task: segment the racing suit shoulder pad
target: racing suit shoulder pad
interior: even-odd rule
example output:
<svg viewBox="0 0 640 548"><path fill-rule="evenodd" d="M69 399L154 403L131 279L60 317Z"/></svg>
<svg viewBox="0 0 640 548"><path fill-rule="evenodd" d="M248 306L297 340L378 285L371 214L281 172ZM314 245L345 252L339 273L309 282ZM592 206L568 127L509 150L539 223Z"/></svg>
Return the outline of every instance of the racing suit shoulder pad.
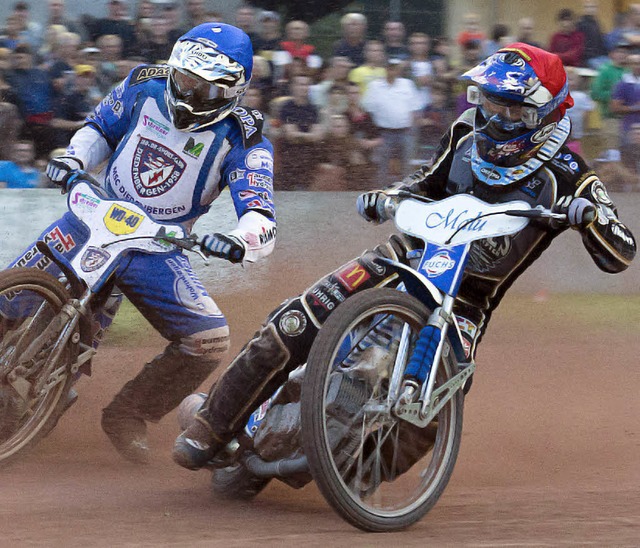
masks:
<svg viewBox="0 0 640 548"><path fill-rule="evenodd" d="M167 78L169 75L169 69L168 65L164 65L156 64L152 65L146 64L138 66L132 70L129 81L129 85L136 85L153 79L162 78Z"/></svg>
<svg viewBox="0 0 640 548"><path fill-rule="evenodd" d="M244 149L248 149L262 142L264 138L262 134L264 123L264 115L258 110L237 106L232 112L232 118L236 120L241 131Z"/></svg>

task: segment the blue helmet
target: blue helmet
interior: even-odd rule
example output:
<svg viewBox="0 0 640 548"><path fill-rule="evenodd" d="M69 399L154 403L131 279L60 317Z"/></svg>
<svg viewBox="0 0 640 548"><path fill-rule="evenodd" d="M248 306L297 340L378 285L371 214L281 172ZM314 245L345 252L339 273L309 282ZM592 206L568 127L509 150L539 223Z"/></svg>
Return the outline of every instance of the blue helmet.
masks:
<svg viewBox="0 0 640 548"><path fill-rule="evenodd" d="M562 62L558 56L527 44L515 43L501 49L478 65L462 75L462 79L470 80L473 84L467 90L468 101L476 106L474 126L474 153L479 156L479 163L506 168L521 165L534 156L554 132L565 113L574 104L569 92L568 82Z"/></svg>
<svg viewBox="0 0 640 548"><path fill-rule="evenodd" d="M251 79L253 60L253 51L250 39L244 31L231 25L215 22L199 25L180 37L174 46L168 62L170 69L167 81L166 100L171 120L177 129L191 131L204 128L223 119L235 108L248 87Z"/></svg>

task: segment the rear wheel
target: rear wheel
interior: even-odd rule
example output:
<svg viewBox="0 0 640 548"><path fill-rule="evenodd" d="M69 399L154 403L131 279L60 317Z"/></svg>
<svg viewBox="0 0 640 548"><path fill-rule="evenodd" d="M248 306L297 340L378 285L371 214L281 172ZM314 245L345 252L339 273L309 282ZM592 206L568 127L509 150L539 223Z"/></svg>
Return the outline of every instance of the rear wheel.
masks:
<svg viewBox="0 0 640 548"><path fill-rule="evenodd" d="M66 408L67 396L73 380L69 370L77 352L77 344L70 342L61 348L57 343L58 337L67 324L63 316L59 315L63 306L70 298L68 291L54 276L40 270L15 268L0 272L0 465L9 461L28 448L33 446L53 428Z"/></svg>
<svg viewBox="0 0 640 548"><path fill-rule="evenodd" d="M406 325L409 333L409 355L416 343L419 331L428 321L430 311L413 296L391 289L379 288L364 291L351 297L335 310L319 332L309 356L302 392L302 422L303 444L312 475L325 499L343 519L363 530L376 532L400 530L420 520L436 503L451 477L459 448L462 425L463 395L460 390L447 402L431 423L422 428L396 417L393 413L389 390L401 332ZM436 377L436 389L455 374L457 367L450 345L445 344Z"/></svg>

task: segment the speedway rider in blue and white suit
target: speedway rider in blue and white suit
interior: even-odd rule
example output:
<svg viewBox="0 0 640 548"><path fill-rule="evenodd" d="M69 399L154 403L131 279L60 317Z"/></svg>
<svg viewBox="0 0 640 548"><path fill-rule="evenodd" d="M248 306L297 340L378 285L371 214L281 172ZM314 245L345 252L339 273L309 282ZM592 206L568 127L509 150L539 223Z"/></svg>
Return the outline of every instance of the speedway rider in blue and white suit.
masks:
<svg viewBox="0 0 640 548"><path fill-rule="evenodd" d="M50 179L64 188L79 170L92 171L108 159L104 187L110 196L139 204L154 220L182 223L188 230L227 186L239 220L236 228L228 234L210 234L203 239L203 251L234 262L254 261L271 253L275 236L275 214L273 202L273 146L261 135L262 114L237 106L250 83L253 54L250 38L238 28L217 22L196 26L177 41L167 65L139 65L106 97L71 140L65 155L51 160L46 171ZM103 411L102 427L117 450L130 461L147 462L148 456L145 421L158 421L209 376L229 347L229 332L226 319L195 275L188 260L180 251L155 255L135 252L118 272L116 285L171 344L120 391ZM68 214L44 234L56 234L54 245L65 240L70 255L83 235Z"/></svg>

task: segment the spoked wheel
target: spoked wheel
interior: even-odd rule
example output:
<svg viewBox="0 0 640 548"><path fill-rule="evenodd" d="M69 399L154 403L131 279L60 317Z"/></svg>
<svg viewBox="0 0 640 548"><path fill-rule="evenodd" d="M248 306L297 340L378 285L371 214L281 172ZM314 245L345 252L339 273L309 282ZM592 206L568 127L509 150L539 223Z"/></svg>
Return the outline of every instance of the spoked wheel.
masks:
<svg viewBox="0 0 640 548"><path fill-rule="evenodd" d="M364 291L351 297L335 310L320 331L310 352L302 393L302 421L303 445L312 475L325 499L343 519L363 530L375 532L401 530L420 520L436 503L451 477L459 448L462 426L463 394L459 390L424 429L394 416L389 389L403 326L408 326L410 356L421 328L427 323L430 311L413 296L391 289L378 288ZM452 351L446 342L437 370L436 389L453 376L457 369Z"/></svg>
<svg viewBox="0 0 640 548"><path fill-rule="evenodd" d="M64 286L50 274L34 269L15 268L0 272L0 465L10 460L45 436L54 426L65 409L66 397L72 382L69 365L77 353L77 345L69 343L62 347L56 343L66 324L58 314L70 297Z"/></svg>

